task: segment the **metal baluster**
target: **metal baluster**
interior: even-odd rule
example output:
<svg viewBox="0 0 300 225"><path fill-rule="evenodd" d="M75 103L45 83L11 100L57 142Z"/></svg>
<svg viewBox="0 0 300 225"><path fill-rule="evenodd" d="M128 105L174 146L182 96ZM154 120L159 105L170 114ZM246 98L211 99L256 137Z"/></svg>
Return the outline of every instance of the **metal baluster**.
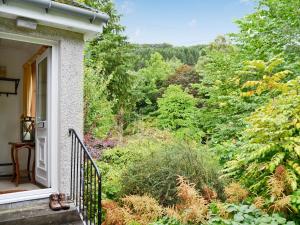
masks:
<svg viewBox="0 0 300 225"><path fill-rule="evenodd" d="M76 188L75 190L76 186L76 158L77 154L76 150L77 142L78 142L77 138L75 138L74 145L74 151L73 166L73 171L74 169L73 174L74 174L73 185L73 194L72 198L74 201L75 203L76 197Z"/></svg>
<svg viewBox="0 0 300 225"><path fill-rule="evenodd" d="M85 221L87 214L86 216L85 205L86 202L85 195L86 192L85 191L86 179L87 175L85 171L86 171L86 155L84 152L84 168L83 173L84 173L83 188L83 217Z"/></svg>
<svg viewBox="0 0 300 225"><path fill-rule="evenodd" d="M76 169L76 181L75 185L76 191L76 197L75 195L76 199L76 206L78 206L78 179L79 181L78 176L78 160L79 156L78 158L79 154L79 141L77 141L76 150L76 163L75 161Z"/></svg>
<svg viewBox="0 0 300 225"><path fill-rule="evenodd" d="M81 213L82 209L82 187L83 179L84 179L82 175L83 175L82 157L82 154L83 148L81 145L80 152L80 182L79 186L80 184L79 189L80 189L79 192L79 210Z"/></svg>
<svg viewBox="0 0 300 225"><path fill-rule="evenodd" d="M89 160L87 160L87 179L86 177L87 182L86 187L87 185L87 190L86 194L87 192L86 196L87 202L86 201L87 209L87 222L86 220L87 224L90 218L89 211L90 213L89 203L90 199L89 198L89 190L90 192L89 187L89 178L90 174L89 165ZM87 159L89 159L88 156Z"/></svg>
<svg viewBox="0 0 300 225"><path fill-rule="evenodd" d="M72 199L73 192L73 190L74 192L72 183L73 181L73 159L74 143L74 136L73 132L69 131L69 135L71 134L72 141L71 144L71 179L70 190L71 188L70 192L70 196Z"/></svg>
<svg viewBox="0 0 300 225"><path fill-rule="evenodd" d="M98 204L98 225L101 225L102 219L102 194L101 196L102 192L102 181L101 174L98 174L98 202L97 200Z"/></svg>
<svg viewBox="0 0 300 225"><path fill-rule="evenodd" d="M92 213L93 208L92 201L92 187L93 189L92 182L92 173L93 175L92 168L93 170L92 165L91 159L90 161L90 171L89 182L90 186L89 195L89 202L90 214L89 212L90 216L90 223L91 225L93 220L92 219L93 211Z"/></svg>
<svg viewBox="0 0 300 225"><path fill-rule="evenodd" d="M95 199L94 186L94 171L95 171L93 167L92 172L91 180L92 184L91 182L92 186L91 201L92 213L93 219L92 221L94 225L95 223L95 201L94 203Z"/></svg>

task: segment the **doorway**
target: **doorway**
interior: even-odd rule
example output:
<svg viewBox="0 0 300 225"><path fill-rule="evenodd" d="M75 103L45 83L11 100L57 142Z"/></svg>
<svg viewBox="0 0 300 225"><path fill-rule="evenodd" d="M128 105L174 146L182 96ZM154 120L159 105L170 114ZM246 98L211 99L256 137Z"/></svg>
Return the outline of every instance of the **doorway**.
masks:
<svg viewBox="0 0 300 225"><path fill-rule="evenodd" d="M49 79L51 75L51 47L8 39L0 38L0 124L0 199L9 194L25 192L46 189L51 187L50 170L51 155L49 149L48 127L49 108L49 96L50 91L49 84ZM30 118L33 122L32 131L29 135L27 130L23 130L26 119ZM29 143L33 143L33 153L29 154L30 150L25 148ZM17 184L16 181L18 175L20 179ZM12 151L12 146L16 147ZM24 144L23 148L20 144Z"/></svg>

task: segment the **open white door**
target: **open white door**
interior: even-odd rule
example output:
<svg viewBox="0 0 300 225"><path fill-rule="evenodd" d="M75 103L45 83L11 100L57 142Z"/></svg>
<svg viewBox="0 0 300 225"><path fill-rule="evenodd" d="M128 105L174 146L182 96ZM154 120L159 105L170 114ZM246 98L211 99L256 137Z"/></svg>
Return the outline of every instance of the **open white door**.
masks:
<svg viewBox="0 0 300 225"><path fill-rule="evenodd" d="M49 84L50 84L49 80L51 76L51 48L48 48L41 56L37 58L36 63L36 174L36 181L46 187L50 187L50 154L48 146L48 136L49 132L48 128L49 108L49 93L50 89Z"/></svg>

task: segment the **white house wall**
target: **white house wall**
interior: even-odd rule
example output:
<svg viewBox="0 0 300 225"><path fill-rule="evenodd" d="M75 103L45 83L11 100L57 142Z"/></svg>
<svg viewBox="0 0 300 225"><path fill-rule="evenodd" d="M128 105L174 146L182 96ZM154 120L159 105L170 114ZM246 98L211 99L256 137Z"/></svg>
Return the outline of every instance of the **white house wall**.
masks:
<svg viewBox="0 0 300 225"><path fill-rule="evenodd" d="M82 34L39 25L36 31L20 29L16 27L15 20L0 18L0 32L4 33L18 34L24 36L43 39L48 40L57 41L59 44L58 87L58 102L57 109L58 119L57 123L58 127L56 134L58 139L58 161L57 165L59 173L58 178L58 185L59 191L67 192L68 194L70 181L70 139L68 136L68 128L74 128L82 137L83 129L83 56L84 38Z"/></svg>

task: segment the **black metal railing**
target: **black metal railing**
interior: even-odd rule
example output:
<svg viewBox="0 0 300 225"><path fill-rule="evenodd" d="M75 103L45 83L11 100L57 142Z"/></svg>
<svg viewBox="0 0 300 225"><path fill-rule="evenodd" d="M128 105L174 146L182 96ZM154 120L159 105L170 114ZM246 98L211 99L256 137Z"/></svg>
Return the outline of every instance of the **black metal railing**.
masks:
<svg viewBox="0 0 300 225"><path fill-rule="evenodd" d="M69 135L71 139L71 184L70 197L78 209L81 215L83 220L87 225L91 224L96 225L101 225L101 175L97 167L87 149L79 137L74 129L69 129Z"/></svg>

